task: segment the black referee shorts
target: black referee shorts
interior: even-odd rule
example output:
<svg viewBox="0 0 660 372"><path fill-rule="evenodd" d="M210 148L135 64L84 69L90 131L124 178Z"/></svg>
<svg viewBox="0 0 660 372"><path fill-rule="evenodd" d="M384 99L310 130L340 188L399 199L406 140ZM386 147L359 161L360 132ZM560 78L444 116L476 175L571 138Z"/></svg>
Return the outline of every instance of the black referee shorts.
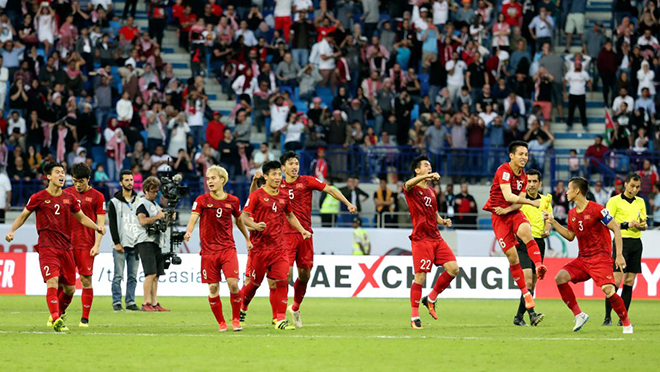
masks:
<svg viewBox="0 0 660 372"><path fill-rule="evenodd" d="M626 262L626 267L624 270L625 273L641 273L641 262L643 249L642 240L638 238L623 238L623 256ZM616 256L616 248L613 242L613 249L612 256L615 260ZM614 272L619 271L614 263L613 268Z"/></svg>
<svg viewBox="0 0 660 372"><path fill-rule="evenodd" d="M522 269L531 269L535 271L535 266L533 262L530 258L527 249L526 245L518 238L517 252L519 257L520 265ZM545 254L545 240L542 238L533 238L538 244L542 259L544 258Z"/></svg>
<svg viewBox="0 0 660 372"><path fill-rule="evenodd" d="M135 248L137 249L139 256L142 262L143 271L145 276L156 274L157 276L165 275L164 264L166 263L160 247L156 243L150 242L145 242L143 243L136 244Z"/></svg>

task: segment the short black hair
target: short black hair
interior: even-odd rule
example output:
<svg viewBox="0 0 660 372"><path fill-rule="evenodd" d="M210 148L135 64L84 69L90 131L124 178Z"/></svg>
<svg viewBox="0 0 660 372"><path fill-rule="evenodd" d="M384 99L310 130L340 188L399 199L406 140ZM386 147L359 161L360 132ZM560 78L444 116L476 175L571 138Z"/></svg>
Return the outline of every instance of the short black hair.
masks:
<svg viewBox="0 0 660 372"><path fill-rule="evenodd" d="M281 164L279 161L273 160L275 161L269 161L263 164L262 169L262 171L264 175L269 175L270 170L274 170L281 169Z"/></svg>
<svg viewBox="0 0 660 372"><path fill-rule="evenodd" d="M542 181L542 175L540 171L536 169L530 169L530 170L526 172L528 177L534 175L535 175L538 177L539 181Z"/></svg>
<svg viewBox="0 0 660 372"><path fill-rule="evenodd" d="M508 148L509 154L515 154L516 150L517 152L518 147L523 147L527 149L528 149L528 145L527 142L517 140L510 143Z"/></svg>
<svg viewBox="0 0 660 372"><path fill-rule="evenodd" d="M641 181L641 176L638 174L634 172L630 172L626 177L625 179L625 183L628 183L633 180L636 181Z"/></svg>
<svg viewBox="0 0 660 372"><path fill-rule="evenodd" d="M71 170L71 174L73 178L78 179L87 179L91 178L91 176L92 172L90 167L85 163L77 163L72 166Z"/></svg>
<svg viewBox="0 0 660 372"><path fill-rule="evenodd" d="M298 154L294 151L286 151L286 152L282 154L280 158L280 162L282 165L286 164L287 161L291 159L295 159L299 160Z"/></svg>
<svg viewBox="0 0 660 372"><path fill-rule="evenodd" d="M45 175L51 175L53 170L53 169L58 167L64 169L64 167L61 163L57 162L49 162L51 163L46 163L43 167L43 171Z"/></svg>
<svg viewBox="0 0 660 372"><path fill-rule="evenodd" d="M416 157L415 157L412 162L410 166L410 169L414 176L415 174L416 176L415 170L418 169L423 161L430 161L429 157L426 155L420 155Z"/></svg>
<svg viewBox="0 0 660 372"><path fill-rule="evenodd" d="M581 194L585 196L586 197L589 190L589 183L586 178L580 177L573 177L569 182L569 184L574 182L574 186L578 188Z"/></svg>
<svg viewBox="0 0 660 372"><path fill-rule="evenodd" d="M133 176L133 173L129 170L123 170L120 172L120 176L119 180L122 181L124 176Z"/></svg>

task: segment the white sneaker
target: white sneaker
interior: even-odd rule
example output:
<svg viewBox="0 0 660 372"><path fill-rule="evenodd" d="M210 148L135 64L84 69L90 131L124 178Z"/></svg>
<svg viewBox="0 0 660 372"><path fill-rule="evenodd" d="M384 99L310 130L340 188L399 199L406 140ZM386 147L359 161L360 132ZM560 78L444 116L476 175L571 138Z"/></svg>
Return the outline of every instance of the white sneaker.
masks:
<svg viewBox="0 0 660 372"><path fill-rule="evenodd" d="M293 311L292 306L291 304L287 309L287 310L292 317L294 325L297 328L302 328L303 326L301 319L300 311Z"/></svg>
<svg viewBox="0 0 660 372"><path fill-rule="evenodd" d="M589 319L589 316L585 313L583 312L575 316L575 325L573 329L574 332L577 332L581 330L585 324Z"/></svg>
<svg viewBox="0 0 660 372"><path fill-rule="evenodd" d="M631 325L627 326L624 326L623 329L623 334L633 334L633 326Z"/></svg>

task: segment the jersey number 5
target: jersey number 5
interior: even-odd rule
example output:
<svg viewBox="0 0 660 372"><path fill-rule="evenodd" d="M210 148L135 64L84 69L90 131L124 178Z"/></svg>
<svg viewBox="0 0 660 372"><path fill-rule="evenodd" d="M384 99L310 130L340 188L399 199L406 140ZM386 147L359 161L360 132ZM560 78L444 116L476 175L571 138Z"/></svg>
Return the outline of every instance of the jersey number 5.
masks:
<svg viewBox="0 0 660 372"><path fill-rule="evenodd" d="M288 191L288 195L291 200L295 199L294 198L294 194L292 189L289 189Z"/></svg>

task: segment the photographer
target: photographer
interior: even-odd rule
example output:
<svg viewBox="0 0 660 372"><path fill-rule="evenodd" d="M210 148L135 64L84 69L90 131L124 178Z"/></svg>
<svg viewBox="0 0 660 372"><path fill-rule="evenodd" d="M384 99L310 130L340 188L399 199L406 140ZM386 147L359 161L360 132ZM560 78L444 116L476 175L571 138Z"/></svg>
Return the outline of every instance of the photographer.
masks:
<svg viewBox="0 0 660 372"><path fill-rule="evenodd" d="M153 176L147 178L143 184L144 197L137 202L136 215L137 213L138 224L135 247L139 253L145 277L144 284L144 301L141 310L146 312L165 311L170 311L161 307L157 300L158 277L165 274L164 268L165 264L165 258L162 253L160 248L161 238L161 233L157 231L149 231L149 226L166 217L160 206L156 202L161 184L159 179Z"/></svg>

